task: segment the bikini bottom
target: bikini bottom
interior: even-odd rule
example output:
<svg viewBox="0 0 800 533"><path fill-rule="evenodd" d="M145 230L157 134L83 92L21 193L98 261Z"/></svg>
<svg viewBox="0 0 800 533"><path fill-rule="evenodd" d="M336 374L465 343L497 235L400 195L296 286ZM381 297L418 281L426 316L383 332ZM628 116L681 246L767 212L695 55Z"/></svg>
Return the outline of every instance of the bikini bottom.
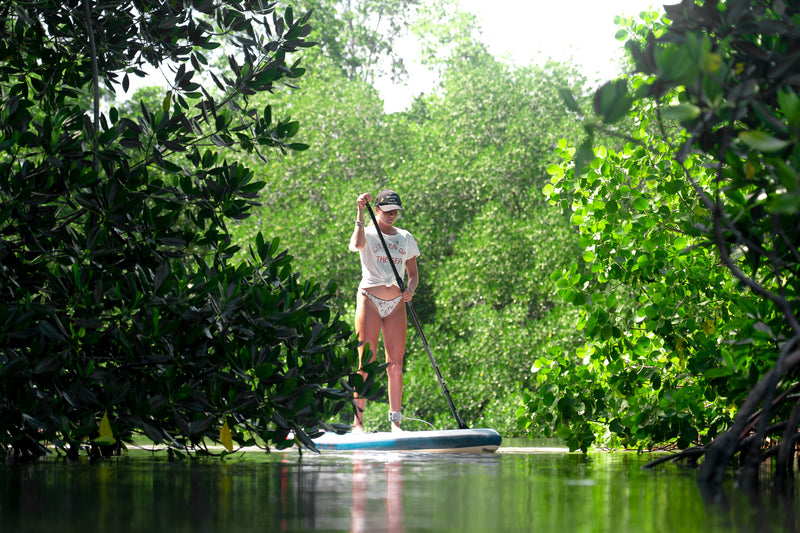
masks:
<svg viewBox="0 0 800 533"><path fill-rule="evenodd" d="M400 302L403 297L399 296L391 300L387 300L381 299L369 293L364 289L360 289L361 294L367 296L376 306L378 310L380 318L384 318L393 312Z"/></svg>

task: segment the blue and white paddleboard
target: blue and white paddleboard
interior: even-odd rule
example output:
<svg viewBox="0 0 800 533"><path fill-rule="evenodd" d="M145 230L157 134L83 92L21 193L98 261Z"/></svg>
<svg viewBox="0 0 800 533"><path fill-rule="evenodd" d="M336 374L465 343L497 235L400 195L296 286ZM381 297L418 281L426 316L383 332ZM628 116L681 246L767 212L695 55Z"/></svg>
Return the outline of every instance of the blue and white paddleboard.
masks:
<svg viewBox="0 0 800 533"><path fill-rule="evenodd" d="M472 453L493 452L499 448L502 441L500 434L496 430L485 428L469 429L390 432L380 432L355 434L351 433L343 434L327 433L313 440L318 450L323 451L355 451L360 450L383 451L398 451L443 452L447 453L460 452Z"/></svg>

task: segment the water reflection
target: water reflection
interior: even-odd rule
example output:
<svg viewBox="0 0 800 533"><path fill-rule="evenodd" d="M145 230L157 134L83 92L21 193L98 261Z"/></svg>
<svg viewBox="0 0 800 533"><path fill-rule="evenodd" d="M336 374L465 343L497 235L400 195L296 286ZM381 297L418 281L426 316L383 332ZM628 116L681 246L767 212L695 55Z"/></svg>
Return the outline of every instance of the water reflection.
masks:
<svg viewBox="0 0 800 533"><path fill-rule="evenodd" d="M767 533L775 531L792 533L800 531L800 524L797 513L797 498L794 483L776 485L767 467L758 487L746 489L728 486L723 488L699 485L698 490L709 513L717 518L721 527L727 527L744 532L744 527L752 527L752 531Z"/></svg>
<svg viewBox="0 0 800 533"><path fill-rule="evenodd" d="M351 533L361 533L379 530L384 530L390 533L400 533L404 532L403 519L403 485L402 462L399 457L388 457L382 469L379 464L370 463L362 457L357 455L352 458L353 469L352 484ZM370 489L381 484L385 485L385 496L383 502L383 510L378 506L368 505ZM381 495L380 491L374 494Z"/></svg>
<svg viewBox="0 0 800 533"><path fill-rule="evenodd" d="M487 475L484 469L497 470L501 458L496 455L442 455L377 452L373 453L355 453L312 458L298 465L296 475L297 488L291 497L304 502L300 505L306 512L295 527L305 530L328 530L356 532L376 531L397 532L425 530L451 530L452 520L447 512L455 506L468 503L476 510L481 504L472 497L462 498L460 486L480 487L480 483L474 483L476 474L483 478L496 477L496 473ZM478 531L476 527L464 531ZM343 516L342 509L348 510Z"/></svg>
<svg viewBox="0 0 800 533"><path fill-rule="evenodd" d="M730 484L714 495L705 495L695 483L695 470L668 465L654 470L641 470L648 457L622 453L570 454L561 451L503 450L496 454L357 453L321 456L310 454L243 454L234 458L173 463L140 454L95 464L50 462L27 466L0 465L0 532L93 532L223 532L315 531L368 532L455 531L461 533L494 531L645 532L798 532L797 504L795 491L773 491L766 481L758 495L747 495Z"/></svg>

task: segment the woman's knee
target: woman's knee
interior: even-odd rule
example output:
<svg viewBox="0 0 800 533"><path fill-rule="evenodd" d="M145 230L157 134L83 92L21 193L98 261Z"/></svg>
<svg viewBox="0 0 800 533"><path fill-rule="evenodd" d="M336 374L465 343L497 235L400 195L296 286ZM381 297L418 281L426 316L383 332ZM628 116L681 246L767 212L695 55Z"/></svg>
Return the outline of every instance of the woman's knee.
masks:
<svg viewBox="0 0 800 533"><path fill-rule="evenodd" d="M402 375L403 359L402 357L396 358L398 357L392 358L387 357L387 364L386 370L389 375L393 375L398 374Z"/></svg>

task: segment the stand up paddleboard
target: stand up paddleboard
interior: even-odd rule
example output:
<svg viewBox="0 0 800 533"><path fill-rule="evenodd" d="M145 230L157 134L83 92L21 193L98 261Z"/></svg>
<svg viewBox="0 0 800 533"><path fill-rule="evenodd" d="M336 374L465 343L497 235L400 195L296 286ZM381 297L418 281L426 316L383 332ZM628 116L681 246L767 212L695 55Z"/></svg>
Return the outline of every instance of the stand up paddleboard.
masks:
<svg viewBox="0 0 800 533"><path fill-rule="evenodd" d="M405 451L458 453L476 453L493 452L498 449L502 441L500 434L496 430L485 428L470 429L390 432L361 433L355 434L351 433L343 434L327 433L313 441L319 451L356 451L360 450L377 451Z"/></svg>

